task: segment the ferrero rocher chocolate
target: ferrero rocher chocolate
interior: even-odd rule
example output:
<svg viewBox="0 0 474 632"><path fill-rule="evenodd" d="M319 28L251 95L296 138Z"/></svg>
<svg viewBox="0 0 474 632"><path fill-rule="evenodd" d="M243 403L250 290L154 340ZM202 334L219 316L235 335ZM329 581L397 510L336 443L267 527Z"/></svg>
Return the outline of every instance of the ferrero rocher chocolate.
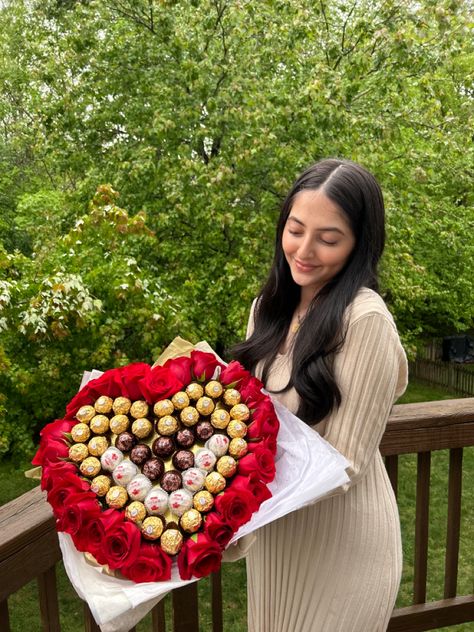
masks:
<svg viewBox="0 0 474 632"><path fill-rule="evenodd" d="M228 435L232 438L243 438L247 433L247 427L245 423L234 419L229 422L226 430Z"/></svg>
<svg viewBox="0 0 474 632"><path fill-rule="evenodd" d="M215 405L212 399L206 396L202 396L196 403L196 407L198 411L201 415L206 416L210 415L214 411Z"/></svg>
<svg viewBox="0 0 474 632"><path fill-rule="evenodd" d="M126 415L129 411L131 406L131 402L128 398L124 397L117 397L113 402L112 409L115 415Z"/></svg>
<svg viewBox="0 0 474 632"><path fill-rule="evenodd" d="M109 444L107 438L103 436L93 436L88 443L88 448L89 452L92 456L101 457L107 449Z"/></svg>
<svg viewBox="0 0 474 632"><path fill-rule="evenodd" d="M193 429L187 428L181 428L176 434L175 438L178 445L184 448L190 448L194 444L195 438L195 434Z"/></svg>
<svg viewBox="0 0 474 632"><path fill-rule="evenodd" d="M76 442L86 442L89 438L91 433L88 425L84 423L77 423L71 430L71 435L72 439Z"/></svg>
<svg viewBox="0 0 474 632"><path fill-rule="evenodd" d="M205 486L207 490L213 494L217 494L223 490L226 485L226 481L223 475L215 471L210 473L206 477L205 482Z"/></svg>
<svg viewBox="0 0 474 632"><path fill-rule="evenodd" d="M181 515L180 524L181 528L188 533L193 533L197 532L200 527L202 523L202 517L199 511L195 509L190 509Z"/></svg>
<svg viewBox="0 0 474 632"><path fill-rule="evenodd" d="M160 419L157 423L157 430L159 434L167 436L174 434L178 428L178 422L175 417L170 415L166 415Z"/></svg>
<svg viewBox="0 0 474 632"><path fill-rule="evenodd" d="M156 481L160 479L163 475L165 468L163 460L161 458L153 457L145 462L142 467L142 471L145 476L152 481Z"/></svg>
<svg viewBox="0 0 474 632"><path fill-rule="evenodd" d="M96 401L94 405L95 410L99 413L105 414L110 412L112 409L113 401L110 397L106 396L100 396Z"/></svg>
<svg viewBox="0 0 474 632"><path fill-rule="evenodd" d="M142 502L137 501L133 501L126 507L125 514L126 518L135 522L140 522L144 520L146 516L146 511L145 507Z"/></svg>
<svg viewBox="0 0 474 632"><path fill-rule="evenodd" d="M133 402L130 408L129 412L131 416L137 419L142 418L147 416L149 411L149 407L147 403L143 400L138 400Z"/></svg>
<svg viewBox="0 0 474 632"><path fill-rule="evenodd" d="M199 414L196 408L190 406L186 406L180 413L180 418L182 422L185 426L194 426L199 420Z"/></svg>
<svg viewBox="0 0 474 632"><path fill-rule="evenodd" d="M230 388L225 390L223 396L224 403L229 406L233 406L240 403L241 399L241 395L239 391L233 388Z"/></svg>
<svg viewBox="0 0 474 632"><path fill-rule="evenodd" d="M213 426L218 429L225 429L230 421L230 416L228 411L222 407L218 409L214 410L211 416L211 420L210 421Z"/></svg>
<svg viewBox="0 0 474 632"><path fill-rule="evenodd" d="M82 443L78 443L73 445L69 448L69 458L74 462L78 463L82 461L89 456L89 452L87 446Z"/></svg>
<svg viewBox="0 0 474 632"><path fill-rule="evenodd" d="M87 423L95 416L96 412L94 407L89 405L85 405L80 407L76 414L78 421L83 423Z"/></svg>
<svg viewBox="0 0 474 632"><path fill-rule="evenodd" d="M237 463L235 459L229 455L225 455L221 457L217 460L216 468L217 472L226 478L228 478L234 475L237 469Z"/></svg>
<svg viewBox="0 0 474 632"><path fill-rule="evenodd" d="M231 418L236 420L243 421L247 421L250 416L250 412L248 407L245 404L241 403L235 405L231 408L230 413Z"/></svg>
<svg viewBox="0 0 474 632"><path fill-rule="evenodd" d="M170 555L176 555L182 547L183 541L183 536L178 529L169 528L162 533L160 541L161 548Z"/></svg>
<svg viewBox="0 0 474 632"><path fill-rule="evenodd" d="M151 458L152 454L149 446L145 444L138 444L131 450L130 455L130 460L134 463L139 466L143 465L147 460Z"/></svg>
<svg viewBox="0 0 474 632"><path fill-rule="evenodd" d="M178 470L185 470L194 466L194 453L190 450L182 449L175 452L172 458L172 462L174 467Z"/></svg>
<svg viewBox="0 0 474 632"><path fill-rule="evenodd" d="M171 415L174 410L174 406L170 399L165 399L159 401L155 403L153 410L158 417L162 417L166 415Z"/></svg>
<svg viewBox="0 0 474 632"><path fill-rule="evenodd" d="M129 426L130 422L128 416L125 414L117 414L110 419L110 429L113 433L118 435L127 430Z"/></svg>
<svg viewBox="0 0 474 632"><path fill-rule="evenodd" d="M103 414L97 414L91 419L90 424L90 429L93 433L98 434L103 434L109 430L109 418Z"/></svg>
<svg viewBox="0 0 474 632"><path fill-rule="evenodd" d="M86 457L81 463L80 468L81 473L85 476L89 478L93 478L100 472L101 466L100 461L95 457Z"/></svg>
<svg viewBox="0 0 474 632"><path fill-rule="evenodd" d="M189 398L185 391L179 391L173 396L171 400L174 406L177 410L181 410L188 406L189 406Z"/></svg>
<svg viewBox="0 0 474 632"><path fill-rule="evenodd" d="M248 445L246 440L242 438L233 438L230 442L228 450L229 454L235 458L240 458L244 456L248 451Z"/></svg>
<svg viewBox="0 0 474 632"><path fill-rule="evenodd" d="M124 452L128 452L136 445L137 439L131 432L125 431L116 437L115 443L115 447Z"/></svg>
<svg viewBox="0 0 474 632"><path fill-rule="evenodd" d="M152 423L146 418L137 418L133 423L131 429L132 433L137 437L141 439L145 438L150 435L153 429Z"/></svg>
<svg viewBox="0 0 474 632"><path fill-rule="evenodd" d="M142 524L141 531L145 539L150 540L154 540L158 539L161 535L163 531L164 527L163 520L159 517L151 516L144 519Z"/></svg>
<svg viewBox="0 0 474 632"><path fill-rule="evenodd" d="M160 436L153 441L152 446L152 450L155 455L162 458L167 458L172 455L176 448L173 438L169 436Z"/></svg>
<svg viewBox="0 0 474 632"><path fill-rule="evenodd" d="M107 493L105 499L107 504L111 507L116 509L121 508L125 505L128 500L128 495L125 488L117 485L118 486L112 486Z"/></svg>
<svg viewBox="0 0 474 632"><path fill-rule="evenodd" d="M203 388L200 384L196 383L190 383L186 388L186 393L191 400L197 400L201 397L202 397L204 393L204 389Z"/></svg>
<svg viewBox="0 0 474 632"><path fill-rule="evenodd" d="M196 493L193 499L193 504L195 509L201 512L207 512L211 510L214 504L214 498L210 492L205 490L203 490Z"/></svg>
<svg viewBox="0 0 474 632"><path fill-rule="evenodd" d="M100 475L96 477L91 481L91 489L96 495L101 497L106 495L109 490L111 486L111 482L109 477L104 475Z"/></svg>
<svg viewBox="0 0 474 632"><path fill-rule="evenodd" d="M223 391L223 387L221 383L216 380L210 380L206 385L204 390L205 390L206 395L212 398L216 399L221 396Z"/></svg>

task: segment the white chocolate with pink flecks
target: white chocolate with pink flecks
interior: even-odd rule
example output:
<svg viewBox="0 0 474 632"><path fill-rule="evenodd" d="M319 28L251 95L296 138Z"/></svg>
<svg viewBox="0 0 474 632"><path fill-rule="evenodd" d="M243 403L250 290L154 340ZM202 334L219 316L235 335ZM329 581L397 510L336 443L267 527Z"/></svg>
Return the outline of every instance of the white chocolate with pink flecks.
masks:
<svg viewBox="0 0 474 632"><path fill-rule="evenodd" d="M138 469L135 464L128 460L124 460L114 469L112 475L114 480L116 484L126 487L131 481L138 473Z"/></svg>
<svg viewBox="0 0 474 632"><path fill-rule="evenodd" d="M215 434L209 438L205 444L205 447L213 452L217 457L221 457L227 453L230 441L230 440L226 435L220 434Z"/></svg>
<svg viewBox="0 0 474 632"><path fill-rule="evenodd" d="M152 487L152 483L149 478L142 474L138 474L127 484L127 490L129 497L133 500L139 501L143 501Z"/></svg>
<svg viewBox="0 0 474 632"><path fill-rule="evenodd" d="M184 489L178 489L170 494L168 504L170 511L176 515L180 516L188 510L193 506L193 495L188 490Z"/></svg>
<svg viewBox="0 0 474 632"><path fill-rule="evenodd" d="M200 491L204 486L205 477L206 475L204 471L196 467L192 467L183 471L182 474L183 487L188 490L194 493Z"/></svg>
<svg viewBox="0 0 474 632"><path fill-rule="evenodd" d="M195 457L195 466L202 469L206 470L208 472L212 470L216 462L216 456L211 450L206 448L202 448L196 452Z"/></svg>
<svg viewBox="0 0 474 632"><path fill-rule="evenodd" d="M117 448L111 446L101 455L100 459L101 465L104 470L112 472L123 460L124 456L122 452Z"/></svg>
<svg viewBox="0 0 474 632"><path fill-rule="evenodd" d="M144 504L147 510L148 514L153 515L162 515L166 512L168 508L168 504L169 496L167 492L160 488L156 488L151 489L145 497Z"/></svg>

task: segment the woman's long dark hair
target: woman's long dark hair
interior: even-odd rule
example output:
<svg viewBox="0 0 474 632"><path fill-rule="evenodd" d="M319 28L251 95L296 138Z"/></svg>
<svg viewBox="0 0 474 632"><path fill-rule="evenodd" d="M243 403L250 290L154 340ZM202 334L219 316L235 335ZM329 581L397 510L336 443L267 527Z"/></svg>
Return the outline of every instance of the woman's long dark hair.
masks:
<svg viewBox="0 0 474 632"><path fill-rule="evenodd" d="M341 403L341 394L335 379L332 365L334 354L344 342L344 313L361 287L368 287L378 292L377 265L383 251L385 239L383 197L377 181L366 169L348 160L326 159L311 166L296 180L283 203L277 227L274 261L267 280L259 296L255 310L253 334L245 341L235 346L231 354L253 373L258 363L263 360L262 379L265 384L269 370L286 339L290 323L300 300L300 287L294 282L282 248L282 234L296 195L303 190L320 190L342 210L355 236L355 245L343 269L320 290L310 305L292 346L292 370L289 382L282 392L294 387L301 398L297 415L310 425L320 421Z"/></svg>

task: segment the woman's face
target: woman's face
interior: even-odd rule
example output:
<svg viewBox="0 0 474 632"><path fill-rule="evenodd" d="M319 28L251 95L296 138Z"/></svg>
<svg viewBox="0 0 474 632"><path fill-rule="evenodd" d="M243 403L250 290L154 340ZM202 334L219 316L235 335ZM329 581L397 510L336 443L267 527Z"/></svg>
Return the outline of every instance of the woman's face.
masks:
<svg viewBox="0 0 474 632"><path fill-rule="evenodd" d="M282 247L294 281L310 299L344 267L355 245L355 237L345 216L338 206L325 195L322 189L301 191L296 195L283 231L282 242Z"/></svg>

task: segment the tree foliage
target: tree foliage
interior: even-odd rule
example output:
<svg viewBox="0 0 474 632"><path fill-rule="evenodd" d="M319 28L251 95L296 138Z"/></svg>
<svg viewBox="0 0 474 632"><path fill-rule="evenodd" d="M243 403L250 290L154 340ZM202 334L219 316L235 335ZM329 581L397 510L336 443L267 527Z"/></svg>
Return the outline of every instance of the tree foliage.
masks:
<svg viewBox="0 0 474 632"><path fill-rule="evenodd" d="M150 358L177 333L195 340L205 338L220 350L243 335L249 306L270 265L278 205L296 175L308 164L324 156L344 156L363 163L376 174L386 194L388 242L383 268L384 291L408 346L422 336L460 331L473 326L473 78L472 7L467 0L409 2L360 0L283 1L165 0L4 1L0 14L1 91L0 184L0 346L2 406L8 411L0 428L0 451L25 450L32 430L59 412L85 369ZM12 415L21 421L14 432L9 421Z"/></svg>

